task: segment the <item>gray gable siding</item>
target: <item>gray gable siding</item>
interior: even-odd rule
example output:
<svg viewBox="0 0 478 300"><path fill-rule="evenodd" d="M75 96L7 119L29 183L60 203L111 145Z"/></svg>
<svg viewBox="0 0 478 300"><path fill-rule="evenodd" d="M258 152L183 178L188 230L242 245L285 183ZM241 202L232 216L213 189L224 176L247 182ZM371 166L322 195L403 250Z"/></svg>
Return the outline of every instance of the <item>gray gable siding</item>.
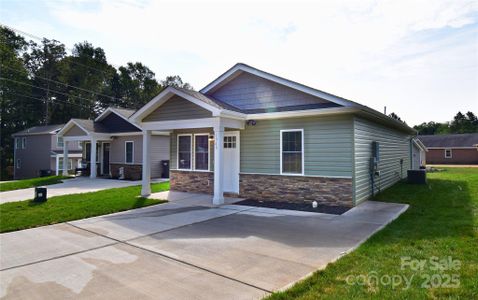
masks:
<svg viewBox="0 0 478 300"><path fill-rule="evenodd" d="M329 101L312 96L296 90L259 77L248 73L242 73L220 88L209 95L212 97L244 110L263 109L288 106L308 105L322 103L329 103Z"/></svg>
<svg viewBox="0 0 478 300"><path fill-rule="evenodd" d="M391 186L402 178L406 178L407 172L411 165L410 158L410 135L384 126L362 118L356 117L354 120L354 150L355 156L354 171L355 203L357 204L369 198L372 194L370 172L369 173L370 163L370 159L372 152L372 141L379 141L379 151L380 155L379 168L381 172L381 179L376 182L377 186L376 191L378 191L378 184L381 190ZM400 164L400 159L403 159L403 165Z"/></svg>
<svg viewBox="0 0 478 300"><path fill-rule="evenodd" d="M352 177L352 149L353 145L352 116L342 116L340 117L317 117L268 120L258 120L256 126L248 126L240 132L241 148L241 173L280 174L280 129L304 129L305 176L329 176Z"/></svg>
<svg viewBox="0 0 478 300"><path fill-rule="evenodd" d="M98 123L100 123L105 127L107 128L108 132L116 133L117 132L137 132L142 131L127 121L120 117L114 113L111 113Z"/></svg>
<svg viewBox="0 0 478 300"><path fill-rule="evenodd" d="M165 121L177 120L192 119L207 118L212 117L212 113L209 111L187 100L175 95L168 100L150 114L144 118L143 118L142 122Z"/></svg>
<svg viewBox="0 0 478 300"><path fill-rule="evenodd" d="M82 129L75 125L73 125L73 127L68 130L68 131L64 133L64 136L86 136L87 134Z"/></svg>

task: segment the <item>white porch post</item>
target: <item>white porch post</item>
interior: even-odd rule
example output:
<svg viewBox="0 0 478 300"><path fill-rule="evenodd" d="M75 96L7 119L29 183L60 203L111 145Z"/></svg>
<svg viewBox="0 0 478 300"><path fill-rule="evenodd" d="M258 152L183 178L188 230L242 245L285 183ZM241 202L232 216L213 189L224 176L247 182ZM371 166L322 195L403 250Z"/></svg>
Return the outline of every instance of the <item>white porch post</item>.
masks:
<svg viewBox="0 0 478 300"><path fill-rule="evenodd" d="M151 193L151 147L150 143L151 139L151 130L143 130L143 138L142 161L142 182L141 197L148 197Z"/></svg>
<svg viewBox="0 0 478 300"><path fill-rule="evenodd" d="M68 176L68 141L64 140L63 143L63 168L62 175L67 176ZM59 160L57 160L57 168L59 168Z"/></svg>
<svg viewBox="0 0 478 300"><path fill-rule="evenodd" d="M96 178L97 176L97 166L96 162L97 158L96 156L97 146L97 140L93 138L91 140L90 146L91 144L90 151L90 178Z"/></svg>
<svg viewBox="0 0 478 300"><path fill-rule="evenodd" d="M214 161L214 191L213 204L216 205L224 204L223 187L223 153L224 126L221 123L221 121L219 118L217 123L214 127L215 144Z"/></svg>

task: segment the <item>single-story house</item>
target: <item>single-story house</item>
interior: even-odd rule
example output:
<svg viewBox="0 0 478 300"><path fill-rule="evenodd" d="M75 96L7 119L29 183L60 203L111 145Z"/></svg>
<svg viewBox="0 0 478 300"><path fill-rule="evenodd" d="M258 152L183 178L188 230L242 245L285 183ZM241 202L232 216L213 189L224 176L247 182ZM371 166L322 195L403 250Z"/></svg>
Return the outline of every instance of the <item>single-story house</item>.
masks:
<svg viewBox="0 0 478 300"><path fill-rule="evenodd" d="M36 177L40 176L41 172L55 174L63 173L63 149L64 145L62 139L57 137L57 134L65 124L57 124L59 125L36 126L13 134L14 142L14 179L23 179ZM66 172L74 170L80 163L82 150L80 143L74 142L68 145L69 157Z"/></svg>
<svg viewBox="0 0 478 300"><path fill-rule="evenodd" d="M467 134L457 134L435 135L419 135L418 137L427 148L426 160L427 164L478 164L478 133L471 133Z"/></svg>
<svg viewBox="0 0 478 300"><path fill-rule="evenodd" d="M126 109L110 107L101 114L94 120L80 119L72 119L58 132L58 136L62 138L64 143L63 152L64 159L70 156L68 143L81 143L82 147L82 160L91 178L97 177L97 175L123 179L140 180L142 173L143 135L141 127L133 123L128 119L135 111ZM169 133L155 131L151 133L150 145L151 157L149 163L152 177L161 177L162 170L161 161L169 159ZM91 162L95 162L93 169Z"/></svg>
<svg viewBox="0 0 478 300"><path fill-rule="evenodd" d="M213 194L213 204L221 204L224 200L224 193L265 201L316 201L327 205L354 206L367 199L373 194L390 186L407 175L407 170L413 167L411 156L415 131L405 124L363 105L239 63L228 70L198 92L169 86L131 116L130 120L143 129L143 175L142 196L150 195L151 154L153 150L151 136L154 131L170 131L170 156L171 160L170 185L172 190Z"/></svg>

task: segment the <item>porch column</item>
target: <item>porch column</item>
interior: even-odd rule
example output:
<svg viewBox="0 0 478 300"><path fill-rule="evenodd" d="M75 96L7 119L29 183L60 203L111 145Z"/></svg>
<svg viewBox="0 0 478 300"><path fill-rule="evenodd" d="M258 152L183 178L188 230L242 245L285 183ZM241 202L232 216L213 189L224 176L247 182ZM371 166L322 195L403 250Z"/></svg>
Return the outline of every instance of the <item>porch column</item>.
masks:
<svg viewBox="0 0 478 300"><path fill-rule="evenodd" d="M68 141L64 140L63 143L63 168L62 175L67 176L68 176ZM59 168L59 159L57 162L57 168Z"/></svg>
<svg viewBox="0 0 478 300"><path fill-rule="evenodd" d="M214 127L215 146L214 157L214 190L213 205L219 205L224 203L223 188L223 148L224 130L224 126L222 126L220 119L219 119L217 124Z"/></svg>
<svg viewBox="0 0 478 300"><path fill-rule="evenodd" d="M96 178L97 174L97 166L96 162L97 158L96 156L97 146L97 140L93 138L92 138L90 142L91 147L90 150L90 178Z"/></svg>
<svg viewBox="0 0 478 300"><path fill-rule="evenodd" d="M142 182L141 197L148 197L151 193L151 142L150 144L151 138L151 130L143 130L143 138L142 161Z"/></svg>

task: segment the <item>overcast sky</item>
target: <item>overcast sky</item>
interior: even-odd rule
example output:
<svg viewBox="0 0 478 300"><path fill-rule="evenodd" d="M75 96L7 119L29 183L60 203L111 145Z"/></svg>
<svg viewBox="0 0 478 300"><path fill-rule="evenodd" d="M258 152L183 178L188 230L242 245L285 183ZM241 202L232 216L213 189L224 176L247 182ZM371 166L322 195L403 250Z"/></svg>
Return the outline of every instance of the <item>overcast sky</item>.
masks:
<svg viewBox="0 0 478 300"><path fill-rule="evenodd" d="M382 111L385 105L388 112L395 112L410 125L432 120L437 121L449 121L458 110L478 112L478 1L404 1L280 1L250 1L230 2L125 0L115 1L53 1L0 0L0 22L35 35L56 39L71 47L77 42L86 40L105 49L109 62L118 66L130 61L141 61L156 73L156 78L161 79L168 75L178 74L195 88L200 89L237 62L242 62L269 72L360 103Z"/></svg>

